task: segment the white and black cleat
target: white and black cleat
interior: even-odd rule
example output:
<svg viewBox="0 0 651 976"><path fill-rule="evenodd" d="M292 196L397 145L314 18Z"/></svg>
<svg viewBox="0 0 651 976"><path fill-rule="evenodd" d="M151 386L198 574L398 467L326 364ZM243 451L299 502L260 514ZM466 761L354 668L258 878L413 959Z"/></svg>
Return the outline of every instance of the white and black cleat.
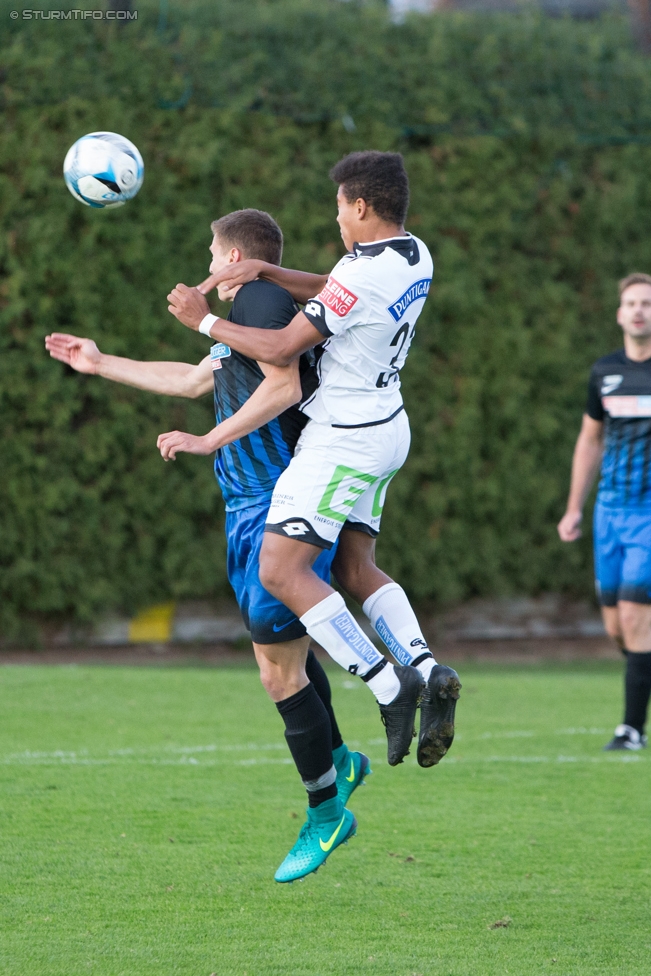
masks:
<svg viewBox="0 0 651 976"><path fill-rule="evenodd" d="M621 724L616 727L613 739L604 747L604 751L619 751L623 750L636 751L646 747L647 743L647 736L639 733L638 730L628 725Z"/></svg>

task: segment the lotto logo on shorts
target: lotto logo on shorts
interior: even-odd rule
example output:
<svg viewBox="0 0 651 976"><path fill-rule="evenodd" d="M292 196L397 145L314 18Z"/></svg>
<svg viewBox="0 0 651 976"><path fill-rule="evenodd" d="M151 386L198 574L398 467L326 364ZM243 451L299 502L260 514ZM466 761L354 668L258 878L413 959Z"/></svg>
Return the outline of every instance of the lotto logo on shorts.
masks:
<svg viewBox="0 0 651 976"><path fill-rule="evenodd" d="M317 297L322 300L325 305L339 317L343 317L349 313L358 300L358 297L349 291L338 282L331 276L330 276L322 292Z"/></svg>
<svg viewBox="0 0 651 976"><path fill-rule="evenodd" d="M287 521L282 524L282 529L287 535L292 537L299 536L303 536L310 533L310 526L302 521L296 520L294 521Z"/></svg>

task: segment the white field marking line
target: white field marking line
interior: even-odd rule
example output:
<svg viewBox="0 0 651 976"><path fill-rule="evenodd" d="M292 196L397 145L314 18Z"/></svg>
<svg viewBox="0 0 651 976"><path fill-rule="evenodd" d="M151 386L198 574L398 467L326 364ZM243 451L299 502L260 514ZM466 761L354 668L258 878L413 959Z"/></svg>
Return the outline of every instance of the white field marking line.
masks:
<svg viewBox="0 0 651 976"><path fill-rule="evenodd" d="M644 762L647 757L625 754L614 756L590 756L574 757L561 755L556 757L540 756L527 757L523 756L499 756L464 758L450 756L446 757L445 762L459 765L509 763L537 764L562 763L591 763ZM270 764L292 765L292 758L272 760L264 758L237 761L228 765L248 766ZM368 756L373 766L386 764L386 760L383 758ZM416 761L408 759L406 765L416 768Z"/></svg>
<svg viewBox="0 0 651 976"><path fill-rule="evenodd" d="M0 757L0 765L77 765L81 766L127 764L162 765L262 765L266 764L291 765L293 759L286 757L259 756L259 753L286 749L286 744L282 742L212 743L204 745L182 746L166 744L138 747L125 747L109 750L103 755L90 756L88 749L43 751L26 750ZM522 763L529 764L554 762L558 763L587 762L644 762L647 758L637 753L628 753L604 756L514 756L463 757L449 756L445 761L449 763ZM516 730L500 733L487 732L469 738L479 740L498 738L512 739L533 737L537 734L529 730ZM256 752L258 755L227 762L223 759L208 760L206 754ZM557 730L557 734L605 734L603 729L579 727L574 729ZM383 737L366 740L371 746L384 746L386 741ZM385 761L379 757L371 761L380 766ZM194 757L201 754L201 761ZM349 744L357 747L357 742Z"/></svg>
<svg viewBox="0 0 651 976"><path fill-rule="evenodd" d="M0 765L7 766L13 765L32 766L57 766L68 765L101 766L112 765L116 764L115 760L107 759L97 759L77 757L43 758L31 760L15 758L5 758L0 760Z"/></svg>
<svg viewBox="0 0 651 976"><path fill-rule="evenodd" d="M467 739L478 741L492 739L501 739L530 738L548 734L547 732L527 730L513 730L515 731L493 732L489 731L473 736L468 736ZM593 727L589 728L585 727L571 727L564 729L558 729L554 734L563 736L576 735L607 735L607 730L603 728ZM459 740L463 737L458 733L455 739Z"/></svg>
<svg viewBox="0 0 651 976"><path fill-rule="evenodd" d="M87 748L74 751L55 750L51 752L26 750L22 752L10 754L0 757L0 765L114 765L118 764L163 765L199 765L200 760L195 758L195 754L207 754L219 752L264 752L287 749L285 743L265 743L213 744L198 746L173 746L169 744L134 748L130 747L109 750L104 757L91 757ZM259 757L232 761L227 763L223 760L201 761L202 766L224 765L291 764L292 758ZM170 753L180 758L169 758Z"/></svg>
<svg viewBox="0 0 651 976"><path fill-rule="evenodd" d="M78 758L88 755L88 749L83 749L76 751L70 751L58 750L51 752L35 751L26 750L22 752L7 755L4 759L17 759L22 758L26 759L53 758L59 759L68 758Z"/></svg>
<svg viewBox="0 0 651 976"><path fill-rule="evenodd" d="M49 767L54 766L121 766L133 765L146 766L200 766L204 769L209 767L224 766L285 765L292 765L294 761L290 758L278 758L264 757L224 762L213 760L201 761L191 756L178 759L124 757L120 760L116 758L110 759L96 759L75 757L55 758L43 758L31 761L25 761L24 759L0 760L0 765L9 766ZM381 760L374 760L377 764Z"/></svg>
<svg viewBox="0 0 651 976"><path fill-rule="evenodd" d="M194 754L200 754L222 752L261 752L286 749L286 743L268 743L214 744L199 746L174 746L170 744L139 747L128 747L107 750L105 755L91 757L88 749L43 751L25 750L21 752L8 754L0 758L0 764L40 764L45 763L98 764L110 764L122 759L130 759L135 762L168 762L174 764L191 762L195 763L199 761L192 758ZM166 759L164 755L179 755L180 759Z"/></svg>
<svg viewBox="0 0 651 976"><path fill-rule="evenodd" d="M86 749L75 752L58 750L49 753L43 752L26 751L0 757L0 765L49 766L105 766L110 765L197 766L206 767L223 766L291 765L293 761L290 757L256 756L236 759L208 758L205 753L215 753L219 747L170 747L166 745L161 748L158 755L150 755L154 748L113 750L106 756L91 757ZM446 764L465 765L512 763L518 764L617 763L645 763L648 757L635 753L623 753L593 756L570 756L562 754L557 756L538 755L530 756L506 755L476 756L447 756ZM377 766L386 764L384 758L370 756L371 762ZM265 745L246 744L247 749L263 749ZM199 759L188 752L200 751L205 754ZM170 756L170 752L176 753L176 757ZM408 765L417 765L408 761ZM378 740L383 745L385 740Z"/></svg>
<svg viewBox="0 0 651 976"><path fill-rule="evenodd" d="M556 757L542 756L500 756L476 757L464 757L446 756L445 762L463 765L470 764L518 763L525 764L566 763L611 763L646 762L648 758L635 753L624 753L620 755L596 756L570 756L560 755Z"/></svg>
<svg viewBox="0 0 651 976"><path fill-rule="evenodd" d="M537 733L533 731L525 730L516 730L518 731L495 732L486 732L474 738L481 740L497 738L505 738L509 739L514 738L523 738L534 737Z"/></svg>
<svg viewBox="0 0 651 976"><path fill-rule="evenodd" d="M257 743L235 744L221 744L214 747L206 747L211 749L214 748L223 751L239 751L282 750L287 749L286 742L274 742L272 743ZM192 751L203 751L203 749L195 749Z"/></svg>
<svg viewBox="0 0 651 976"><path fill-rule="evenodd" d="M556 734L559 735L606 735L607 731L602 728L590 727L592 728L580 727L572 728L557 730Z"/></svg>
<svg viewBox="0 0 651 976"><path fill-rule="evenodd" d="M231 765L240 766L265 765L293 765L293 760L291 757L283 758L270 758L265 757L261 758L253 758L235 761L231 763Z"/></svg>

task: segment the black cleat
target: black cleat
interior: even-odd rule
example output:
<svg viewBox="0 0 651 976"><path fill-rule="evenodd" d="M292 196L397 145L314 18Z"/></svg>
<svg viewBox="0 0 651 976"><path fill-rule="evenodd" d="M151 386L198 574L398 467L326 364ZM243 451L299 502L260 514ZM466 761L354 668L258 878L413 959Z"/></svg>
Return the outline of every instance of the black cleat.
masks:
<svg viewBox="0 0 651 976"><path fill-rule="evenodd" d="M623 724L616 727L614 737L604 748L604 751L617 751L621 750L636 751L646 747L647 743L647 736L639 733L634 727Z"/></svg>
<svg viewBox="0 0 651 976"><path fill-rule="evenodd" d="M419 670L410 666L395 665L395 671L400 683L400 691L394 700L387 705L379 704L383 724L385 725L388 743L388 765L394 766L402 762L405 756L409 754L409 747L415 734L415 721L416 713L424 688L424 682Z"/></svg>
<svg viewBox="0 0 651 976"><path fill-rule="evenodd" d="M438 664L433 667L425 687L421 708L421 719L417 758L418 764L422 767L430 767L439 763L451 746L454 738L454 717L461 686L458 674L452 668Z"/></svg>

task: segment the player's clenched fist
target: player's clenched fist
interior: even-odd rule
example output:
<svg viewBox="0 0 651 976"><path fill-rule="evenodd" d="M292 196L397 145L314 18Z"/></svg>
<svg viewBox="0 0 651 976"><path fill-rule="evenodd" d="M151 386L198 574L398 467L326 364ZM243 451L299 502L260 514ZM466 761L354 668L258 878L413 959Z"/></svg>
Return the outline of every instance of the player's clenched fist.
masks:
<svg viewBox="0 0 651 976"><path fill-rule="evenodd" d="M561 540L565 542L575 541L581 537L582 533L581 528L582 512L567 512L558 524L557 529Z"/></svg>
<svg viewBox="0 0 651 976"><path fill-rule="evenodd" d="M207 301L197 288L191 288L180 282L167 297L169 303L168 310L183 324L196 331L203 319L210 311Z"/></svg>
<svg viewBox="0 0 651 976"><path fill-rule="evenodd" d="M197 436L178 431L174 431L158 435L157 446L164 460L175 460L177 452L201 455L211 454L214 449L210 444L205 436Z"/></svg>
<svg viewBox="0 0 651 976"><path fill-rule="evenodd" d="M45 337L45 346L51 357L64 363L81 373L96 374L101 360L101 354L95 342L86 338L80 338L69 334L53 333Z"/></svg>

